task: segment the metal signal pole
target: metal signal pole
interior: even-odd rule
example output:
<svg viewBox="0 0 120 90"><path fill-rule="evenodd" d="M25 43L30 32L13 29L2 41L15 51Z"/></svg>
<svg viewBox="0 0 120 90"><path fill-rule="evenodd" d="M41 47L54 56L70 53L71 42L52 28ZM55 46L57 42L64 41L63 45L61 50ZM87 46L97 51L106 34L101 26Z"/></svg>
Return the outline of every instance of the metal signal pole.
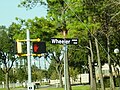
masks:
<svg viewBox="0 0 120 90"><path fill-rule="evenodd" d="M68 63L67 54L67 50L66 37L66 31L63 31L64 39L64 76L65 80L64 78L65 82L65 90L70 90L69 76Z"/></svg>
<svg viewBox="0 0 120 90"><path fill-rule="evenodd" d="M66 69L67 71L66 63L67 59L66 61L67 57L66 55L67 51L67 47L65 43L64 46L64 83L65 87L64 85L65 90L67 90L67 76Z"/></svg>
<svg viewBox="0 0 120 90"><path fill-rule="evenodd" d="M30 52L30 33L28 29L27 30L27 55L28 67L28 89L26 90L34 90L34 85L32 84L31 75L31 65Z"/></svg>
<svg viewBox="0 0 120 90"><path fill-rule="evenodd" d="M20 56L27 56L28 66L28 77L27 90L34 90L34 84L32 82L31 67L31 55L33 56L37 56L35 55L40 56L42 55L40 54L31 54L30 52L30 42L32 41L33 42L37 42L35 41L40 42L40 41L39 37L38 39L30 39L30 33L28 29L27 28L26 35L27 33L26 37L27 36L26 38L28 39L24 40L18 40L17 38L17 47L18 49L22 49L22 45L21 42L27 42L27 54L23 54L22 51L22 50L17 51L19 50L16 51L19 53L18 55L20 54ZM20 51L21 52L19 52L19 51Z"/></svg>

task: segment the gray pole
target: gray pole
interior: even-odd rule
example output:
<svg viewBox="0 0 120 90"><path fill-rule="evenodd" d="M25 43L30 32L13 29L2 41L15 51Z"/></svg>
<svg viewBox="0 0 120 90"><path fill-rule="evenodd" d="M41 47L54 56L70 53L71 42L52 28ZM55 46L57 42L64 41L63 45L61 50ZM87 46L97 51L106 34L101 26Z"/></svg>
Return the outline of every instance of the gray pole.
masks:
<svg viewBox="0 0 120 90"><path fill-rule="evenodd" d="M65 48L66 50L65 56L66 60L66 72L67 84L67 90L70 90L70 86L69 77L69 71L68 64L67 51L67 44Z"/></svg>
<svg viewBox="0 0 120 90"><path fill-rule="evenodd" d="M66 44L64 44L64 83L65 87L64 85L65 90L67 90L67 80L66 67Z"/></svg>
<svg viewBox="0 0 120 90"><path fill-rule="evenodd" d="M31 89L30 87L32 86L30 86L31 84L31 66L30 53L30 33L28 29L27 30L27 54L28 66L28 90L32 90Z"/></svg>
<svg viewBox="0 0 120 90"><path fill-rule="evenodd" d="M68 65L67 52L67 46L65 42L64 47L64 72L65 84L65 90L70 90L69 75L68 69Z"/></svg>

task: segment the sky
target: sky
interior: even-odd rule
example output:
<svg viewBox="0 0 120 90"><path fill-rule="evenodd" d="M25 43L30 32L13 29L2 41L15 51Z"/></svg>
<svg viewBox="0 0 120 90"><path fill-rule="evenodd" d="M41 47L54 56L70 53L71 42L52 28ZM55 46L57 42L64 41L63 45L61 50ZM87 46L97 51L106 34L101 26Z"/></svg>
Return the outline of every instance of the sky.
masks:
<svg viewBox="0 0 120 90"><path fill-rule="evenodd" d="M43 6L38 6L30 10L26 10L26 8L19 8L18 5L19 4L21 0L0 0L0 25L4 25L8 27L11 23L16 21L15 18L17 17L22 19L26 19L31 18L32 20L35 16L40 17L45 17L47 13L46 10L47 9Z"/></svg>
<svg viewBox="0 0 120 90"><path fill-rule="evenodd" d="M17 22L15 19L16 17L27 20L28 19L32 19L37 16L38 17L45 17L47 13L46 8L43 6L38 6L30 10L26 10L26 8L19 8L18 5L19 4L21 0L0 0L0 25L5 25L3 26L9 27L12 23L13 22ZM47 66L50 65L46 62L45 64L45 62L43 58L41 61L41 68L42 68L44 69L46 63L46 67ZM39 62L39 61L37 59L35 62L37 66ZM30 60L32 61L33 64L34 62L34 60Z"/></svg>

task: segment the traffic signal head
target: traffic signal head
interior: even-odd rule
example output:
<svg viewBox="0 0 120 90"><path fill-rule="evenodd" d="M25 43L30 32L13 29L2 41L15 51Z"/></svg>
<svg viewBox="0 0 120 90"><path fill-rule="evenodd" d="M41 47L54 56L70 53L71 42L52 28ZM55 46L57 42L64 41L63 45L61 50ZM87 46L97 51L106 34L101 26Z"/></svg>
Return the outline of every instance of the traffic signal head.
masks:
<svg viewBox="0 0 120 90"><path fill-rule="evenodd" d="M17 42L17 53L22 53L22 43L18 41Z"/></svg>
<svg viewBox="0 0 120 90"><path fill-rule="evenodd" d="M37 54L46 53L46 43L44 42L33 42L33 53Z"/></svg>

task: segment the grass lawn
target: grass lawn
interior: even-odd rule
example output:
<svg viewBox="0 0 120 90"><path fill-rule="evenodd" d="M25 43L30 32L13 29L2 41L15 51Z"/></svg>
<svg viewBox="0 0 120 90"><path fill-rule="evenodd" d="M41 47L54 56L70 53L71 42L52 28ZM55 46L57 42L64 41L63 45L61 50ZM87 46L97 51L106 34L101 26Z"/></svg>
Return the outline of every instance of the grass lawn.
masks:
<svg viewBox="0 0 120 90"><path fill-rule="evenodd" d="M86 85L82 85L84 86L72 86L72 90L90 90L90 86ZM64 90L64 88L41 88L39 89L34 89L37 90ZM13 90L28 90L26 89L14 88L16 89L10 89ZM1 89L0 87L0 90L7 90L5 89Z"/></svg>
<svg viewBox="0 0 120 90"><path fill-rule="evenodd" d="M90 90L90 86L86 85L82 85L84 86L72 86L72 90ZM45 88L43 89L35 89L38 90L64 90L64 88Z"/></svg>
<svg viewBox="0 0 120 90"><path fill-rule="evenodd" d="M82 86L72 86L72 90L90 90L90 86L86 85ZM41 89L34 89L37 90L64 90L64 88L43 88ZM115 90L120 90L117 86ZM106 90L111 90L108 88L106 88ZM103 89L99 89L97 90L101 90Z"/></svg>
<svg viewBox="0 0 120 90"><path fill-rule="evenodd" d="M72 86L72 90L90 90L90 86L88 85L85 85L81 86Z"/></svg>

